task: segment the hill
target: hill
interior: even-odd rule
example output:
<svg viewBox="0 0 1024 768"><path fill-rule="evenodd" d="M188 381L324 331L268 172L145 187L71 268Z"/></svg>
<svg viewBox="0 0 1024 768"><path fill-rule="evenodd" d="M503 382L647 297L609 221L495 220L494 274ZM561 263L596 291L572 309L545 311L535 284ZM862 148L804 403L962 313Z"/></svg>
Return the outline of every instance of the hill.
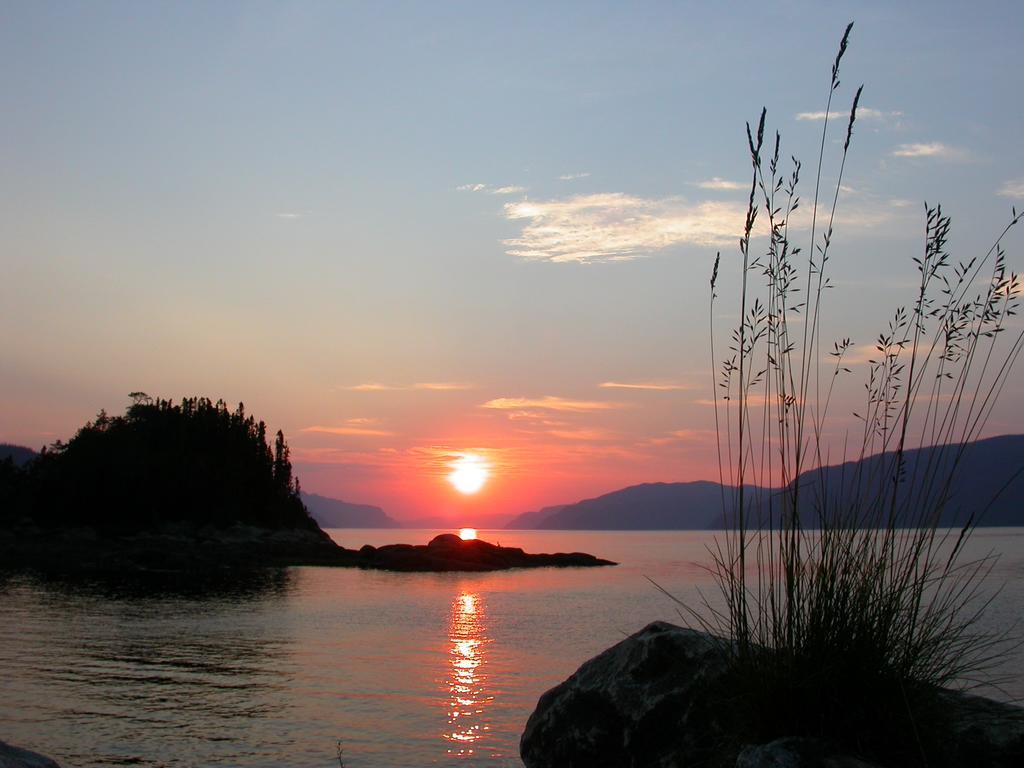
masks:
<svg viewBox="0 0 1024 768"><path fill-rule="evenodd" d="M321 526L327 528L399 528L399 523L389 516L379 507L371 505L351 503L337 499L314 494L303 493L301 497L313 519Z"/></svg>
<svg viewBox="0 0 1024 768"><path fill-rule="evenodd" d="M594 498L553 508L553 512L536 521L533 527L541 529L654 530L709 530L717 527L722 508L722 490L718 483L697 481L686 483L648 483L629 487Z"/></svg>
<svg viewBox="0 0 1024 768"><path fill-rule="evenodd" d="M548 506L535 511L524 512L516 516L503 526L505 529L516 530L526 530L540 527L540 523L549 518L568 505L556 505L554 506Z"/></svg>
<svg viewBox="0 0 1024 768"><path fill-rule="evenodd" d="M23 467L37 457L38 453L33 449L23 446L5 443L0 443L0 463L10 459L15 467Z"/></svg>
<svg viewBox="0 0 1024 768"><path fill-rule="evenodd" d="M896 501L898 524L911 524L914 509L934 503L936 495L948 489L949 501L943 511L940 526L954 526L968 515L984 512L979 523L984 526L1024 526L1024 470L1024 435L1009 435L980 440L965 447L949 489L942 488L955 460L955 449L934 447L906 451L904 458L904 482L900 485ZM721 498L732 499L736 488L700 481L687 483L650 483L633 486L590 499L526 513L514 518L506 528L622 530L712 530L727 527ZM849 505L855 501L858 487L884 476L886 465L891 467L896 458L891 452L803 473L799 480L804 501L800 506L804 515L813 515L821 487L828 488L832 505ZM931 498L922 498L919 488L932 488ZM765 493L762 489L749 488L748 493Z"/></svg>
<svg viewBox="0 0 1024 768"><path fill-rule="evenodd" d="M281 432L277 433L273 449L268 445L266 424L246 415L242 405L232 412L222 401L188 397L177 404L135 393L133 402L124 415L112 417L103 412L80 429L70 441L53 444L22 469L4 472L0 478L0 520L12 524L25 520L38 527L86 526L106 535L151 530L170 524L219 527L245 525L266 529L299 529L322 534L302 503L297 479L293 478L288 447Z"/></svg>

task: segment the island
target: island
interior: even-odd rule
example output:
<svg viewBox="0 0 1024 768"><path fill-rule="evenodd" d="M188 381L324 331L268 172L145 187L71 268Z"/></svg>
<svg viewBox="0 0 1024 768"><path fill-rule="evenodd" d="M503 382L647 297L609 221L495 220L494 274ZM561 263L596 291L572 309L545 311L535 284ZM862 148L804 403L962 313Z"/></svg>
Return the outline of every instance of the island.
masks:
<svg viewBox="0 0 1024 768"><path fill-rule="evenodd" d="M232 410L222 401L190 397L176 403L135 392L124 415L110 417L103 411L66 443L58 442L33 457L23 451L0 458L0 568L93 573L188 571L311 565L405 571L487 571L535 567L589 567L615 564L585 553L528 554L521 550L443 533L424 545L403 544L347 549L336 544L309 514L291 464L289 448L281 430L270 447L265 423L247 415L243 404Z"/></svg>

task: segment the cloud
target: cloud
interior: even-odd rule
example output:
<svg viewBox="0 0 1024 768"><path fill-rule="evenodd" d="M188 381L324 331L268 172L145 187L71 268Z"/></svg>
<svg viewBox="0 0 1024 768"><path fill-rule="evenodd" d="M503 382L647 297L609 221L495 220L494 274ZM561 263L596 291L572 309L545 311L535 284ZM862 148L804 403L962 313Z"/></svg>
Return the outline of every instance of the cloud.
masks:
<svg viewBox="0 0 1024 768"><path fill-rule="evenodd" d="M583 172L581 173L573 173L561 175L557 178L562 181L571 181L589 177L591 174L588 172Z"/></svg>
<svg viewBox="0 0 1024 768"><path fill-rule="evenodd" d="M389 431L355 426L340 426L336 427L322 426L321 425L304 428L300 431L304 433L313 433L343 436L372 437L387 437L394 436L394 433Z"/></svg>
<svg viewBox="0 0 1024 768"><path fill-rule="evenodd" d="M279 212L275 214L276 218L287 220L295 220L303 217L305 214L301 212Z"/></svg>
<svg viewBox="0 0 1024 768"><path fill-rule="evenodd" d="M690 204L679 198L647 199L617 192L575 196L564 200L524 201L504 204L505 214L509 220L524 222L520 237L504 240L508 254L528 260L579 263L630 260L680 244L719 247L735 243L743 227L745 207L732 203L712 202Z"/></svg>
<svg viewBox="0 0 1024 768"><path fill-rule="evenodd" d="M369 392L392 391L400 390L404 388L378 383L365 383L343 388L350 391Z"/></svg>
<svg viewBox="0 0 1024 768"><path fill-rule="evenodd" d="M471 184L466 184L456 187L456 191L483 192L493 195L512 195L526 192L526 188L518 185L506 185L496 187L488 184L480 183L475 183Z"/></svg>
<svg viewBox="0 0 1024 768"><path fill-rule="evenodd" d="M606 430L596 429L553 429L545 433L556 438L565 440L598 441L611 439L614 435Z"/></svg>
<svg viewBox="0 0 1024 768"><path fill-rule="evenodd" d="M716 190L741 190L746 189L750 186L744 183L726 180L719 177L713 177L710 179L695 183L697 186L703 189Z"/></svg>
<svg viewBox="0 0 1024 768"><path fill-rule="evenodd" d="M456 382L423 382L414 384L411 388L417 390L444 391L461 391L473 389L476 386L470 383Z"/></svg>
<svg viewBox="0 0 1024 768"><path fill-rule="evenodd" d="M1016 198L1024 198L1024 179L1018 179L1004 182L997 194L1007 197Z"/></svg>
<svg viewBox="0 0 1024 768"><path fill-rule="evenodd" d="M580 413L615 409L625 407L624 404L601 401L591 401L575 400L552 396L546 396L541 398L497 398L483 403L481 407L490 409L503 410L510 410L518 412L536 409Z"/></svg>
<svg viewBox="0 0 1024 768"><path fill-rule="evenodd" d="M693 389L688 385L680 383L666 382L618 382L610 381L599 384L600 388L622 389L639 390L662 391L679 391Z"/></svg>
<svg viewBox="0 0 1024 768"><path fill-rule="evenodd" d="M350 391L371 392L407 391L414 390L441 391L457 391L473 389L475 385L470 383L458 382L421 382L403 386L370 382L342 388Z"/></svg>
<svg viewBox="0 0 1024 768"><path fill-rule="evenodd" d="M952 147L940 142L929 142L927 143L919 143L901 144L892 151L892 155L896 157L917 158L935 158L951 160L966 158L966 151Z"/></svg>
<svg viewBox="0 0 1024 768"><path fill-rule="evenodd" d="M702 444L709 442L713 442L717 437L717 433L713 430L682 429L671 431L660 437L652 438L646 441L646 444L657 447L670 445L679 443Z"/></svg>
<svg viewBox="0 0 1024 768"><path fill-rule="evenodd" d="M903 112L899 111L883 111L866 107L858 107L857 114L857 120L878 120L897 119L903 116ZM824 120L826 116L826 112L822 111L814 111L812 112L801 112L796 115L797 121L819 121ZM827 115L829 119L846 119L850 116L850 111L829 111Z"/></svg>

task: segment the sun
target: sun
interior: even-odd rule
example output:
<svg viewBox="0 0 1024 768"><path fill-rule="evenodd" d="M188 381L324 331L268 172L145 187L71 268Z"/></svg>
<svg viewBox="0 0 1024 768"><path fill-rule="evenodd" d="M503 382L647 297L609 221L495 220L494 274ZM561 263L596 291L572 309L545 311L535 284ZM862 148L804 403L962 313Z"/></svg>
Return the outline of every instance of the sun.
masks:
<svg viewBox="0 0 1024 768"><path fill-rule="evenodd" d="M459 493L468 495L475 494L485 485L490 473L488 467L481 457L473 454L465 454L450 464L452 470L447 479Z"/></svg>
<svg viewBox="0 0 1024 768"><path fill-rule="evenodd" d="M473 540L477 538L477 532L475 528L461 528L459 533L459 537L464 541L469 540Z"/></svg>

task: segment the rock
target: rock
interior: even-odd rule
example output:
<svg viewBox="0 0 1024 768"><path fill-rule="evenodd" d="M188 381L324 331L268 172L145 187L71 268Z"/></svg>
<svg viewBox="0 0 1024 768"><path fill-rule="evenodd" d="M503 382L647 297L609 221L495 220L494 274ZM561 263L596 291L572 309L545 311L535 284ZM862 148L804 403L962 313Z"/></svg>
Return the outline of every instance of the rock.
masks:
<svg viewBox="0 0 1024 768"><path fill-rule="evenodd" d="M956 764L994 768L1019 768L1024 765L1024 711L1021 707L962 692L946 690L941 693L944 704L948 708L952 734L948 745L956 750Z"/></svg>
<svg viewBox="0 0 1024 768"><path fill-rule="evenodd" d="M726 668L722 641L707 634L656 621L582 665L569 679L542 695L521 736L520 753L527 768L608 768L673 767L704 763L724 736L706 696L722 678Z"/></svg>
<svg viewBox="0 0 1024 768"><path fill-rule="evenodd" d="M813 739L786 737L763 745L745 747L740 753L735 764L737 768L878 768L878 766L847 755L835 754L820 741Z"/></svg>
<svg viewBox="0 0 1024 768"><path fill-rule="evenodd" d="M222 528L211 526L144 531L128 536L82 537L67 531L54 537L46 532L31 534L22 529L0 527L0 560L6 567L80 573L246 569L307 565L366 568L403 571L485 571L532 567L589 567L616 564L584 553L529 554L518 548L502 547L480 540L464 541L452 534L437 535L428 545L397 544L353 550L340 547L321 529L266 529L245 525Z"/></svg>
<svg viewBox="0 0 1024 768"><path fill-rule="evenodd" d="M542 695L527 723L520 744L520 755L528 768L670 768L697 765L734 765L738 768L879 768L876 764L849 753L864 734L850 734L846 751L812 738L781 738L769 743L741 748L744 724L733 717L728 704L733 686L726 664L727 642L707 634L657 621L583 664L570 678ZM927 697L941 730L935 735L940 753L934 765L995 768L1019 768L1024 765L1024 708L961 692L935 689ZM903 765L874 757L886 766Z"/></svg>
<svg viewBox="0 0 1024 768"><path fill-rule="evenodd" d="M29 750L19 748L0 741L0 768L61 768L54 760Z"/></svg>
<svg viewBox="0 0 1024 768"><path fill-rule="evenodd" d="M529 554L520 548L499 546L482 540L464 540L453 534L442 534L435 537L426 545L397 544L381 546L360 564L366 567L403 571L487 571L531 567L590 567L616 564L584 553Z"/></svg>
<svg viewBox="0 0 1024 768"><path fill-rule="evenodd" d="M449 533L436 535L427 545L428 548L452 548L460 546L464 541L459 536Z"/></svg>

